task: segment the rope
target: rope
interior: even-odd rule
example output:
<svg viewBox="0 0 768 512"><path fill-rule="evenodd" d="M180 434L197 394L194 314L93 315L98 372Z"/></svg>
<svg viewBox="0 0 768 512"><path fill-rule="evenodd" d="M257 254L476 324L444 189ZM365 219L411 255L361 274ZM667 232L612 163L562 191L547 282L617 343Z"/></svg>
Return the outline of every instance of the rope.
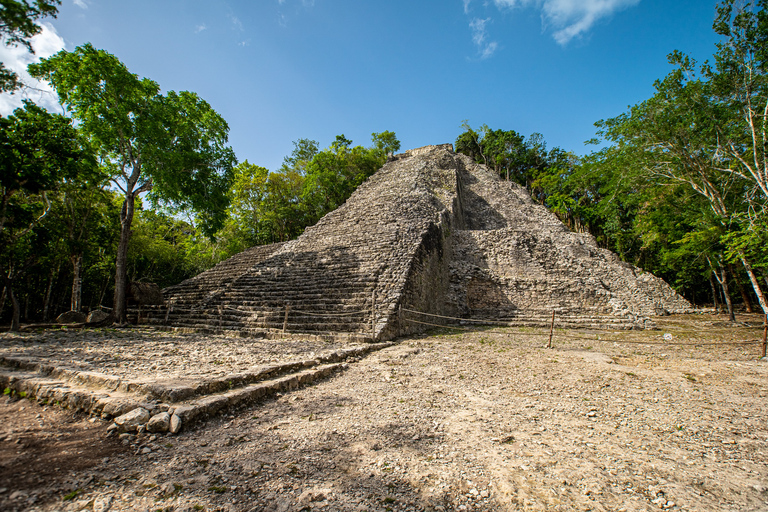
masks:
<svg viewBox="0 0 768 512"><path fill-rule="evenodd" d="M609 339L600 339L563 333L561 332L556 337L563 338L578 339L592 341L597 341L624 344L647 345L680 346L725 346L748 345L762 344L762 340L746 340L732 341L710 342L690 342L652 341L617 340ZM402 308L403 312L415 313L428 316L447 319L451 320L483 322L487 325L503 326L506 324L494 324L484 320L474 320L433 314L415 311L410 309ZM422 325L465 331L474 331L475 329L466 327L442 325L405 318L405 321ZM511 333L507 331L490 330L486 330L485 333L508 334L522 334L520 333Z"/></svg>
<svg viewBox="0 0 768 512"><path fill-rule="evenodd" d="M495 322L489 321L489 320L461 318L445 316L434 314L416 311L405 308L400 309L404 312L408 312L432 317L441 318L452 320L455 320L467 322L487 323L490 325L497 325L502 326L506 324Z"/></svg>
<svg viewBox="0 0 768 512"><path fill-rule="evenodd" d="M724 346L757 345L762 344L762 340L747 340L708 342L691 341L687 342L619 340L609 338L591 337L569 334L561 331L555 335L559 338L574 339L631 345L688 346ZM407 308L400 308L401 312L465 323L470 322L477 325L469 327L431 323L403 317L406 322L422 325L459 331L474 332L480 327L484 326L509 328L514 326L510 323L495 322L483 319L474 319L454 317L418 311ZM242 309L229 306L221 306L216 309L182 308L171 305L170 308L175 312L199 313L208 314L215 316L220 314L222 310L227 310L242 313L262 313L265 317L282 314L286 308L276 307L260 309ZM341 313L318 313L296 309L290 309L289 313L296 313L307 316L323 318L332 318L349 317L368 314L368 311L356 311ZM515 334L532 334L528 332L490 329L481 332L492 334L508 335ZM265 318L262 322L263 328L281 330L284 322L270 322ZM329 331L291 331L290 334L336 335L340 334ZM367 333L349 333L364 335Z"/></svg>
<svg viewBox="0 0 768 512"><path fill-rule="evenodd" d="M293 313L300 313L304 315L310 316L323 317L345 317L357 315L362 315L369 313L366 311L357 311L346 313L338 313L334 314L330 313L314 313L302 310L297 310L291 309L290 312Z"/></svg>

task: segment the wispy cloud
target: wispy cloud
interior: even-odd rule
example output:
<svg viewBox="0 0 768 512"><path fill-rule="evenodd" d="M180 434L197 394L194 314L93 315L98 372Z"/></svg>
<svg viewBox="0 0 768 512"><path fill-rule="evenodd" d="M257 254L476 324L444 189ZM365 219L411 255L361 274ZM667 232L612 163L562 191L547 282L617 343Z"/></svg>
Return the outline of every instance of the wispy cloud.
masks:
<svg viewBox="0 0 768 512"><path fill-rule="evenodd" d="M509 8L526 7L533 5L542 10L542 21L546 29L550 27L553 31L553 37L560 45L565 45L575 38L581 37L588 32L598 20L608 17L621 10L637 5L641 0L494 0L495 5L500 8Z"/></svg>
<svg viewBox="0 0 768 512"><path fill-rule="evenodd" d="M463 0L464 8L464 12L465 14L469 14L469 8L471 1L472 0Z"/></svg>
<svg viewBox="0 0 768 512"><path fill-rule="evenodd" d="M30 54L24 46L10 47L0 44L0 60L9 68L17 73L26 87L12 94L6 93L0 94L0 114L8 115L16 108L22 106L22 99L29 99L51 111L61 111L56 94L49 84L34 79L27 72L27 65L52 55L65 48L65 42L52 25L46 22L41 25L42 31L31 39L31 44L36 54Z"/></svg>
<svg viewBox="0 0 768 512"><path fill-rule="evenodd" d="M231 15L229 16L233 29L236 31L241 32L245 30L241 21L237 16Z"/></svg>
<svg viewBox="0 0 768 512"><path fill-rule="evenodd" d="M201 32L207 29L207 26L204 24L200 24L195 27L195 32L196 34Z"/></svg>
<svg viewBox="0 0 768 512"><path fill-rule="evenodd" d="M87 0L73 0L73 3L77 6L83 9L87 9L88 7L88 3L85 1Z"/></svg>
<svg viewBox="0 0 768 512"><path fill-rule="evenodd" d="M469 26L472 33L472 39L478 50L481 59L486 59L492 56L498 48L498 43L494 41L488 41L486 26L491 19L487 18L483 19L475 18L470 21Z"/></svg>

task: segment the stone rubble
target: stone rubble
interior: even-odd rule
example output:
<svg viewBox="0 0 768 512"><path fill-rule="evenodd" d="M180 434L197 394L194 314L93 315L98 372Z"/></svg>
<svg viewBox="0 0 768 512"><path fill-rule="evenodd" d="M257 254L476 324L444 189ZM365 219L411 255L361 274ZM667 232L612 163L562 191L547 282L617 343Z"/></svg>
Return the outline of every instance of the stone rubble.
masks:
<svg viewBox="0 0 768 512"><path fill-rule="evenodd" d="M554 349L545 349L549 330L536 328L412 337L361 358L336 377L277 395L259 405L209 420L205 428L185 430L178 436L146 432L122 434L126 449L77 472L65 468L32 487L16 488L14 484L26 476L19 470L0 493L0 509L10 511L83 511L109 503L109 511L137 510L280 511L308 510L361 511L616 511L635 512L655 510L726 512L766 510L768 503L768 426L764 401L768 395L768 364L758 360L759 345L709 346L707 341L757 339L763 330L717 323L708 315L658 318L662 331L602 331L556 332ZM8 423L0 423L0 438L9 438L4 447L26 442L26 427L8 431ZM26 413L34 425L36 413L51 414L30 403L21 413L15 401L14 417ZM659 346L665 332L673 333L676 340L703 345ZM64 424L58 420L47 427L54 432ZM21 449L6 460L24 456Z"/></svg>

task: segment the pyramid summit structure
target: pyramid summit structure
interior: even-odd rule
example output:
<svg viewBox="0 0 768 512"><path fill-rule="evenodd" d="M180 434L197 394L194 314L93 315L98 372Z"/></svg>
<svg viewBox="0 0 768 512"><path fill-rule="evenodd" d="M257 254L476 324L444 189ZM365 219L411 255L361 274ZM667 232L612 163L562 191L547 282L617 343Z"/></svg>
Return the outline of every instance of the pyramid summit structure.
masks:
<svg viewBox="0 0 768 512"><path fill-rule="evenodd" d="M643 328L651 326L653 316L691 311L693 307L664 281L621 260L610 251L599 248L591 235L571 232L553 213L533 201L524 187L500 179L493 171L456 152L450 144L417 148L395 156L356 190L343 206L330 213L292 242L252 248L197 276L163 291L168 308L149 317L151 321L181 327L247 331L358 334L375 339L390 339L402 334L424 330L429 317L424 316L421 323L405 320L402 311L506 322L515 325L548 325L554 311L560 327Z"/></svg>

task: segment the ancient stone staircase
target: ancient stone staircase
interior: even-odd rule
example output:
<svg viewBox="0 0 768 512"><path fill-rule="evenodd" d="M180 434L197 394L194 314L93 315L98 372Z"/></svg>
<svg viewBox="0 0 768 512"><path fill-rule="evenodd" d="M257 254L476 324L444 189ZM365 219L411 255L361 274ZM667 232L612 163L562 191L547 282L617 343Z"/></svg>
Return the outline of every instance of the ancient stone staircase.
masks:
<svg viewBox="0 0 768 512"><path fill-rule="evenodd" d="M114 418L140 408L149 412L145 422L153 417L167 412L169 419L166 430L173 428L174 433L222 413L252 404L281 392L291 391L331 375L346 368L346 360L361 357L372 351L391 346L393 343L376 343L336 350L311 359L259 365L248 370L228 375L180 379L131 379L90 371L83 371L65 364L51 363L45 358L0 355L0 387L7 395L34 398L41 402L61 405L74 410L107 418Z"/></svg>
<svg viewBox="0 0 768 512"><path fill-rule="evenodd" d="M651 316L690 310L690 305L664 282L623 262L607 251L598 248L592 236L570 232L550 211L534 202L522 187L500 180L492 171L445 145L421 148L397 155L367 181L339 209L327 215L297 239L282 245L251 249L190 280L165 290L167 306L143 310L143 322L183 329L228 330L269 337L288 334L355 337L368 340L385 339L425 329L397 312L401 307L427 313L457 317L485 318L517 325L549 325L553 311L562 327L642 328L651 325Z"/></svg>

